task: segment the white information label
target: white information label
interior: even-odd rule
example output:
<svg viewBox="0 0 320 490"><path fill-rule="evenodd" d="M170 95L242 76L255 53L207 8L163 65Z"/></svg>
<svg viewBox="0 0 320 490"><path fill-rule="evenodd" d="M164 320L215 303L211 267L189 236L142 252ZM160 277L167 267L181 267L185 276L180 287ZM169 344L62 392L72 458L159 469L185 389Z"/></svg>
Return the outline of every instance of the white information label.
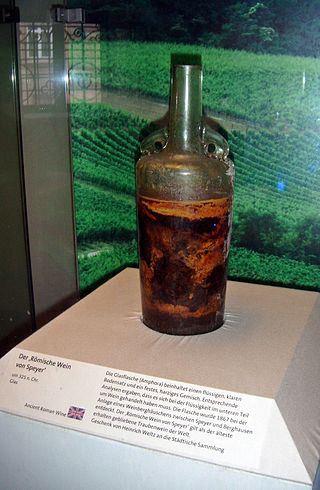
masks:
<svg viewBox="0 0 320 490"><path fill-rule="evenodd" d="M128 443L214 463L252 470L258 470L272 408L272 400L259 397L216 389L74 361L15 348L0 363L0 377L1 385L0 408L5 411L52 424Z"/></svg>

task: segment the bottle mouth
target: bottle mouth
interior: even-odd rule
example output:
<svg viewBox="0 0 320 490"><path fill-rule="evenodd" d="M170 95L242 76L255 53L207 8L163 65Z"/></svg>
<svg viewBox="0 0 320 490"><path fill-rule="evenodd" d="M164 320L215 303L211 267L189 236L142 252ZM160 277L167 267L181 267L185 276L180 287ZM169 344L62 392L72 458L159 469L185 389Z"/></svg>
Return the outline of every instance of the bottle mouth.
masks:
<svg viewBox="0 0 320 490"><path fill-rule="evenodd" d="M171 56L171 69L175 66L197 66L202 67L202 64L201 55L197 54L185 53L173 53Z"/></svg>

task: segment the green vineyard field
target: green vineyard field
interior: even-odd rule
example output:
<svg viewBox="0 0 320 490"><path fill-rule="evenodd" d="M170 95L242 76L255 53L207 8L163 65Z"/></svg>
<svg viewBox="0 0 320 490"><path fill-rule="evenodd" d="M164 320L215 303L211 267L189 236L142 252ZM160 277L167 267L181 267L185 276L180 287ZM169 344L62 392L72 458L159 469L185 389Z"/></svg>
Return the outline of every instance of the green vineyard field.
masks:
<svg viewBox="0 0 320 490"><path fill-rule="evenodd" d="M256 252L242 248L232 247L229 263L229 278L236 280L243 280L249 282L261 283L287 287L317 290L320 288L320 267L315 265L306 264L299 261Z"/></svg>
<svg viewBox="0 0 320 490"><path fill-rule="evenodd" d="M204 103L212 111L250 121L257 126L286 130L291 127L299 129L320 129L320 108L319 103L320 81L320 59L286 56L262 55L241 51L208 48L198 45L189 46L171 43L144 43L124 41L114 42L103 41L101 45L102 58L101 62L102 68L101 73L103 87L140 93L163 99L168 97L169 83L170 54L179 52L196 53L201 54L204 68Z"/></svg>
<svg viewBox="0 0 320 490"><path fill-rule="evenodd" d="M320 198L319 186L320 166L319 160L320 136L309 130L301 134L292 129L290 139L285 133L262 131L246 133L235 132L229 133L229 144L235 162L236 172L234 223L229 277L258 282L263 282L310 289L320 289L320 229L319 220ZM79 252L79 263L81 290L87 291L123 267L137 264L135 191L135 162L139 149L139 135L148 122L123 112L115 111L103 105L79 103L72 106L73 153L75 184L76 220Z"/></svg>

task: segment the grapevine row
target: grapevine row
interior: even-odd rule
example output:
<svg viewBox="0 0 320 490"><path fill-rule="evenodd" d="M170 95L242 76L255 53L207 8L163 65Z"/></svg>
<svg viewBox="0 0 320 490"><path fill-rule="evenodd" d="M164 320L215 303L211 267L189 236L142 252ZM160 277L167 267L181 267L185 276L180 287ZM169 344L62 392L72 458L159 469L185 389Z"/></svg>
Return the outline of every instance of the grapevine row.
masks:
<svg viewBox="0 0 320 490"><path fill-rule="evenodd" d="M252 53L174 44L154 43L110 42L101 42L102 64L102 82L104 86L141 93L163 98L167 98L169 89L170 53L175 52L198 53L202 55L204 70L204 103L212 110L258 123L264 126L284 127L288 124L293 127L317 127L320 114L318 99L320 84L320 60L287 56L259 55Z"/></svg>

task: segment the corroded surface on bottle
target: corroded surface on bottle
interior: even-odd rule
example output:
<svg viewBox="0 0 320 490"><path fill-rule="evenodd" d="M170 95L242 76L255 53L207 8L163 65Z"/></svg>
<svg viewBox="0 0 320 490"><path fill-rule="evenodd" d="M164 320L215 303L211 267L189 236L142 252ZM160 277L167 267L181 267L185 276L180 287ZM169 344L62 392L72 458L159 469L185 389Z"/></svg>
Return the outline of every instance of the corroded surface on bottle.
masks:
<svg viewBox="0 0 320 490"><path fill-rule="evenodd" d="M139 196L138 203L138 212L140 232L140 269L142 289L143 319L148 326L159 331L182 335L204 333L220 327L223 321L225 289L226 285L231 203L229 198L224 198L190 202L172 202L150 199Z"/></svg>

